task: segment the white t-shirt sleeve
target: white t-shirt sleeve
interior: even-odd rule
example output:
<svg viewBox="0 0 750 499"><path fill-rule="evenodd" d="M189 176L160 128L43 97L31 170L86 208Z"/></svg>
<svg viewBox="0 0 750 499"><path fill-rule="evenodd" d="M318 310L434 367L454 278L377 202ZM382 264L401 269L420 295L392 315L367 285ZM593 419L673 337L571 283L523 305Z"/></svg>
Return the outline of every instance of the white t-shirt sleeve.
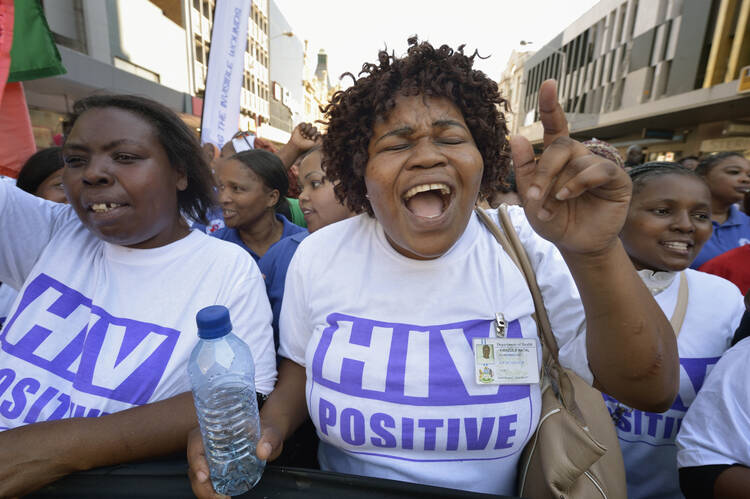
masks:
<svg viewBox="0 0 750 499"><path fill-rule="evenodd" d="M284 293L279 321L279 332L280 338L279 355L289 359L301 366L305 366L305 352L311 336L309 316L309 309L305 300L304 277L302 270L305 258L305 241L303 241L293 256L289 265L286 277Z"/></svg>
<svg viewBox="0 0 750 499"><path fill-rule="evenodd" d="M593 384L594 377L589 367L586 346L586 332L585 313L577 287L562 256L554 245L535 233L528 221L522 208L517 206L510 206L508 210L511 220L528 255L535 272L537 280L558 346L560 363L565 367L573 370L589 383Z"/></svg>
<svg viewBox="0 0 750 499"><path fill-rule="evenodd" d="M56 231L64 222L76 217L71 207L38 198L16 187L12 183L3 181L0 185L0 281L5 282L16 289L20 289L39 256Z"/></svg>
<svg viewBox="0 0 750 499"><path fill-rule="evenodd" d="M269 304L263 279L255 263L248 254L242 254L233 275L241 276L227 292L225 305L229 309L234 333L246 342L250 348L255 366L255 387L257 392L267 395L273 390L277 378L276 359L271 322L271 309Z"/></svg>
<svg viewBox="0 0 750 499"><path fill-rule="evenodd" d="M748 380L747 367L750 362L750 337L740 342L725 353L708 376L684 418L676 441L678 449L677 459L679 468L723 464L739 464L750 467L750 384Z"/></svg>

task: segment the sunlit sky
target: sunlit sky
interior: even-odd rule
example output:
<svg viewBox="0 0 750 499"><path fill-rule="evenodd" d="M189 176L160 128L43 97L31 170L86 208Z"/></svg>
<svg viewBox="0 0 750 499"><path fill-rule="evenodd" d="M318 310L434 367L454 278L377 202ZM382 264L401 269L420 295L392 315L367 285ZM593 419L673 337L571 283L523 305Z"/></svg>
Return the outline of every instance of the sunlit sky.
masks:
<svg viewBox="0 0 750 499"><path fill-rule="evenodd" d="M347 71L357 73L364 62L375 62L377 50L386 46L398 54L403 54L407 47L407 38L414 34L436 45L446 43L454 47L464 43L469 50L477 49L481 55L490 57L474 64L495 80L499 79L513 50L537 50L592 7L598 0L321 0L275 0L297 37L309 41L313 55L322 47L328 54L329 73L332 79ZM518 43L522 40L534 42L524 47Z"/></svg>

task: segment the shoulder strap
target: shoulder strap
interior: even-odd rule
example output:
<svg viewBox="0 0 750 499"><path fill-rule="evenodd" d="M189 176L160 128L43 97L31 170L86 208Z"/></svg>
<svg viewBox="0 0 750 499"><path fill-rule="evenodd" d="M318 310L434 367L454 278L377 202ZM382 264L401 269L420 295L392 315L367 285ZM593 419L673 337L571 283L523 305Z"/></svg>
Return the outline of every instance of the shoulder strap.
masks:
<svg viewBox="0 0 750 499"><path fill-rule="evenodd" d="M505 205L501 205L498 209L498 217L504 232L501 232L485 211L478 207L474 208L480 219L492 233L517 266L524 276L532 296L536 312L534 318L537 324L543 346L544 362L546 366L549 354L557 364L558 358L558 349L538 284L529 258L511 222Z"/></svg>
<svg viewBox="0 0 750 499"><path fill-rule="evenodd" d="M688 301L689 293L687 279L684 270L680 274L680 280L677 301L674 312L670 320L672 326L676 336L679 336L686 313Z"/></svg>

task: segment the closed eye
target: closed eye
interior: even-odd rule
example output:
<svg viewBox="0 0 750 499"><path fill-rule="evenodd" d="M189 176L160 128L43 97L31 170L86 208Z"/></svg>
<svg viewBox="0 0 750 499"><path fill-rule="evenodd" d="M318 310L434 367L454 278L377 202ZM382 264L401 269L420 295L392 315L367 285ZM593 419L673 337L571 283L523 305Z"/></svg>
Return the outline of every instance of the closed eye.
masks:
<svg viewBox="0 0 750 499"><path fill-rule="evenodd" d="M409 146L409 144L403 143L401 144L397 144L389 146L384 147L383 150L386 151L401 151L407 149Z"/></svg>
<svg viewBox="0 0 750 499"><path fill-rule="evenodd" d="M437 141L438 143L448 145L458 145L463 143L466 141L462 138L458 137L449 137L445 138L439 138Z"/></svg>

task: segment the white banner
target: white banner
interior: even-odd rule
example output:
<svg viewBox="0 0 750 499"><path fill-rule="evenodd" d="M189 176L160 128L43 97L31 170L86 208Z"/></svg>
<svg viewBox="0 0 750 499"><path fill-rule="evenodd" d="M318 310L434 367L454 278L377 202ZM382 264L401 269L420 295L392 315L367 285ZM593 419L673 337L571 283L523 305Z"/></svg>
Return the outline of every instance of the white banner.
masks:
<svg viewBox="0 0 750 499"><path fill-rule="evenodd" d="M244 72L244 57L247 40L248 21L251 9L251 0L217 0L215 9L212 33L201 126L201 144L212 143L221 148L238 130L241 90Z"/></svg>

